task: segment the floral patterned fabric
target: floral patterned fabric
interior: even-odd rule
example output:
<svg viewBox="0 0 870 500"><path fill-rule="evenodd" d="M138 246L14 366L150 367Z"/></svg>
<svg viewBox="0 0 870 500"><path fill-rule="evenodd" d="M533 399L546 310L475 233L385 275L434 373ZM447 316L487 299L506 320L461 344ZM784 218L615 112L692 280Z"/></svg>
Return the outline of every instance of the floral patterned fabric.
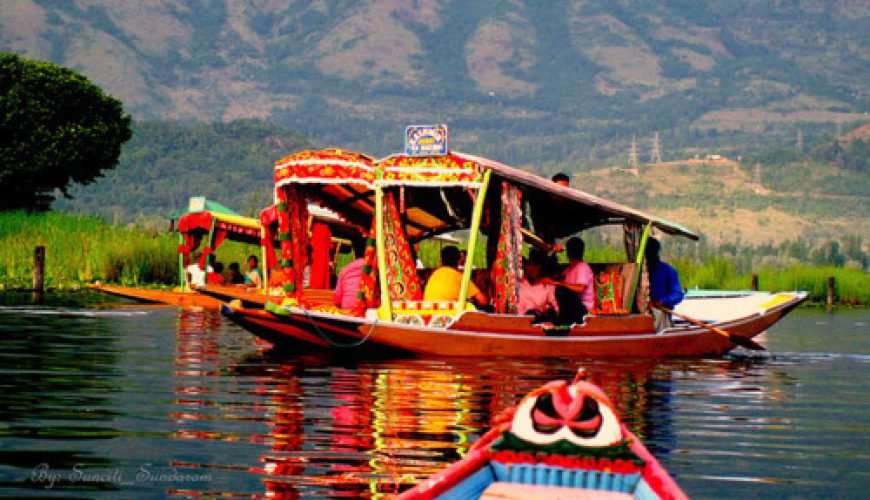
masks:
<svg viewBox="0 0 870 500"><path fill-rule="evenodd" d="M391 191L384 196L384 234L387 276L390 300L421 300L423 296L423 287L416 269L415 261L402 223L395 196Z"/></svg>
<svg viewBox="0 0 870 500"><path fill-rule="evenodd" d="M375 232L374 223L369 237L366 242L366 248L364 254L364 263L360 279L358 294L358 299L352 313L357 316L364 316L366 309L370 307L376 307L378 302L377 297L377 279L375 275L377 268L377 262L376 245L374 236Z"/></svg>
<svg viewBox="0 0 870 500"><path fill-rule="evenodd" d="M375 178L375 170L373 158L360 153L338 149L326 149L314 151L304 151L288 155L275 163L274 178L276 186L305 183L326 184L334 183L351 184L363 183L371 186Z"/></svg>
<svg viewBox="0 0 870 500"><path fill-rule="evenodd" d="M420 185L432 186L449 185L479 186L482 181L484 169L479 163L449 154L444 156L426 157L414 157L403 155L397 155L389 157L379 162L376 166L382 171L382 178L376 182L384 186L395 185L403 185L407 186Z"/></svg>
<svg viewBox="0 0 870 500"><path fill-rule="evenodd" d="M599 314L622 314L626 313L622 303L624 281L619 268L614 269L609 269L597 275L594 282L595 292L595 308L594 313Z"/></svg>
<svg viewBox="0 0 870 500"><path fill-rule="evenodd" d="M265 251L266 260L265 265L265 269L272 270L278 265L278 258L272 243L276 237L272 223L278 219L277 207L274 205L261 211L260 216L260 223L263 229L263 233L260 240L260 245Z"/></svg>
<svg viewBox="0 0 870 500"><path fill-rule="evenodd" d="M278 198L278 234L281 246L281 266L284 270L285 278L284 289L288 297L302 300L302 287L304 271L308 261L308 234L307 230L308 212L306 200L298 186L289 185L277 189L276 193Z"/></svg>
<svg viewBox="0 0 870 500"><path fill-rule="evenodd" d="M521 253L523 239L521 229L522 225L521 192L518 188L503 181L501 193L501 203L500 226L496 255L492 268L493 302L496 312L504 314L516 314L519 297L519 283L522 278Z"/></svg>

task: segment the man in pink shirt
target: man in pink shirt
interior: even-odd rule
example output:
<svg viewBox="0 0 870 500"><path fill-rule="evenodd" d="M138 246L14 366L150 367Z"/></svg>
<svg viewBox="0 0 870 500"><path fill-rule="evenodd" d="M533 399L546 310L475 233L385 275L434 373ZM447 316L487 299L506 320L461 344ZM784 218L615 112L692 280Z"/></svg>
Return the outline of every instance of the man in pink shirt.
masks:
<svg viewBox="0 0 870 500"><path fill-rule="evenodd" d="M366 243L364 238L358 238L353 241L353 248L355 259L350 263L344 267L338 275L337 282L333 297L333 301L335 305L343 309L353 309L357 303L360 279L362 275L364 264L364 257Z"/></svg>
<svg viewBox="0 0 870 500"><path fill-rule="evenodd" d="M532 249L529 253L529 257L525 260L523 278L519 285L518 312L523 315L533 315L536 323L545 322L553 322L558 318L559 306L556 300L554 285L546 283L542 276L542 269L547 260L547 253L539 249Z"/></svg>
<svg viewBox="0 0 870 500"><path fill-rule="evenodd" d="M569 262L568 266L565 270L561 281L545 278L544 281L557 286L556 294L560 308L560 315L559 322L563 324L580 323L585 315L594 308L594 274L588 263L584 262L585 244L580 237L572 237L566 243L566 252Z"/></svg>

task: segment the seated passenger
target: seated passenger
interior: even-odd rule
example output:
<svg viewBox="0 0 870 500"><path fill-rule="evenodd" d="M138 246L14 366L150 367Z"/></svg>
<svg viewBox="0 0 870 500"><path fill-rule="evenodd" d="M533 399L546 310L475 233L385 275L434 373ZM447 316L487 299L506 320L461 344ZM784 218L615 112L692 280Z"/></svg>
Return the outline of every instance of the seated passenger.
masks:
<svg viewBox="0 0 870 500"><path fill-rule="evenodd" d="M660 255L661 244L657 239L650 237L647 243L645 251L645 258L647 262L649 273L650 298L657 331L672 326L670 313L659 308L672 309L683 300L684 294L676 270L669 264L661 260Z"/></svg>
<svg viewBox="0 0 870 500"><path fill-rule="evenodd" d="M546 264L548 257L546 252L539 249L531 249L528 257L524 262L524 269L523 278L519 285L518 312L522 315L531 315L535 317L534 323L549 322L555 322L558 318L559 308L555 294L555 286L543 281L542 269Z"/></svg>
<svg viewBox="0 0 870 500"><path fill-rule="evenodd" d="M213 271L208 272L206 275L206 284L210 284L223 285L225 282L222 273L224 268L223 264L219 262L215 262L213 265Z"/></svg>
<svg viewBox="0 0 870 500"><path fill-rule="evenodd" d="M245 280L244 276L241 274L240 267L238 262L233 262L228 265L226 273L224 277L225 283L230 284L244 284Z"/></svg>
<svg viewBox="0 0 870 500"><path fill-rule="evenodd" d="M441 266L433 272L425 287L424 294L424 300L434 302L458 300L462 281L463 275L458 269L461 257L460 250L456 246L450 245L444 247L441 252ZM476 306L485 307L488 303L487 298L472 281L469 285L468 297Z"/></svg>
<svg viewBox="0 0 870 500"><path fill-rule="evenodd" d="M213 272L213 267L209 264L204 271L200 266L199 262L201 259L201 253L197 253L192 255L191 254L190 263L185 269L185 275L186 281L190 287L202 286L206 284L206 276L208 272Z"/></svg>
<svg viewBox="0 0 870 500"><path fill-rule="evenodd" d="M580 323L587 313L594 308L594 274L588 263L584 262L585 245L582 239L578 237L572 237L566 243L566 252L569 262L561 280L548 277L541 280L545 283L556 285L556 297L559 304L560 313L559 324Z"/></svg>
<svg viewBox="0 0 870 500"><path fill-rule="evenodd" d="M249 269L245 276L245 284L252 287L261 288L263 284L263 275L261 270L258 266L258 259L254 254L248 257L247 261Z"/></svg>
<svg viewBox="0 0 870 500"><path fill-rule="evenodd" d="M363 272L366 243L365 238L357 238L352 243L355 259L343 268L338 275L336 286L333 296L333 304L343 309L353 309L357 302L360 280Z"/></svg>

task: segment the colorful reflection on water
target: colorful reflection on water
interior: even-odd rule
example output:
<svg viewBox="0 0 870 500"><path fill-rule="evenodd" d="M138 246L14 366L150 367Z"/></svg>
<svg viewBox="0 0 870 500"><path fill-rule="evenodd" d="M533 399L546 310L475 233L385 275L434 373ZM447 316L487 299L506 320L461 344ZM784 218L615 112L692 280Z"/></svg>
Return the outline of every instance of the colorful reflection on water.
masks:
<svg viewBox="0 0 870 500"><path fill-rule="evenodd" d="M611 397L628 425L673 474L691 497L816 496L836 482L843 497L860 493L868 483L865 422L869 402L861 381L868 367L867 314L857 317L797 314L770 335L769 345L777 355L761 359L718 359L657 362L576 360L359 359L314 353L278 353L210 311L166 309L67 310L0 307L0 333L5 341L0 357L0 383L5 403L0 411L0 494L6 496L39 495L122 496L345 497L388 497L460 458L486 429L491 418L517 402L527 392L554 378L572 378L579 367ZM813 321L825 321L835 347L826 352L802 352L800 338L816 338Z"/></svg>

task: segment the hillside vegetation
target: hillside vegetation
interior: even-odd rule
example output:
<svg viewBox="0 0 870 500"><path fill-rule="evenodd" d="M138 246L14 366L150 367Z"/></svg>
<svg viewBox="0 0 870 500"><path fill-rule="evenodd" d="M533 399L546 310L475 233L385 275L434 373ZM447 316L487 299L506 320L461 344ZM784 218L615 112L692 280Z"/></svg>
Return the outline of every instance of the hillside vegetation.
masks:
<svg viewBox="0 0 870 500"><path fill-rule="evenodd" d="M786 151L762 152L757 160L693 160L640 165L636 170L617 165L574 173L571 186L681 222L699 233L712 245L731 244L746 248L800 241L809 248L798 260L809 261L809 250L821 248L830 242L857 238L859 252L867 242L861 238L870 233L870 174L866 166L852 170L818 158L831 146L829 140L799 156ZM135 223L153 229L166 229L170 212L186 207L190 196L203 196L224 204L248 216L256 216L259 210L272 202L272 171L274 162L289 153L314 146L298 134L254 119L218 124L163 122L135 122L134 137L125 147L118 167L92 185L71 188L72 200L59 199L53 207L66 211L97 215L114 224ZM865 143L859 131L851 131L838 141L846 159ZM533 165L516 165L533 171Z"/></svg>
<svg viewBox="0 0 870 500"><path fill-rule="evenodd" d="M0 9L0 48L79 69L116 97L140 120L168 119L218 121L257 117L300 132L316 143L360 149L379 157L400 148L402 127L413 122L446 122L452 127L454 149L472 151L513 164L571 163L575 169L625 160L632 136L637 135L646 155L654 132L660 132L666 160L690 157L693 150L714 150L733 157L753 150L792 146L799 131L808 144L844 125L867 120L870 4L862 0L763 0L638 2L631 0L548 1L376 0L312 2L200 0L129 2L102 0L16 0Z"/></svg>
<svg viewBox="0 0 870 500"><path fill-rule="evenodd" d="M141 122L133 124L134 136L124 148L119 166L94 184L71 189L72 200L60 198L53 206L58 209L86 214L98 214L108 221L117 224L136 222L147 227L167 227L169 215L176 210L186 208L190 197L201 196L220 202L247 216L258 216L259 210L273 203L273 163L288 153L311 147L299 134L256 120L238 120L223 124L163 122Z"/></svg>

